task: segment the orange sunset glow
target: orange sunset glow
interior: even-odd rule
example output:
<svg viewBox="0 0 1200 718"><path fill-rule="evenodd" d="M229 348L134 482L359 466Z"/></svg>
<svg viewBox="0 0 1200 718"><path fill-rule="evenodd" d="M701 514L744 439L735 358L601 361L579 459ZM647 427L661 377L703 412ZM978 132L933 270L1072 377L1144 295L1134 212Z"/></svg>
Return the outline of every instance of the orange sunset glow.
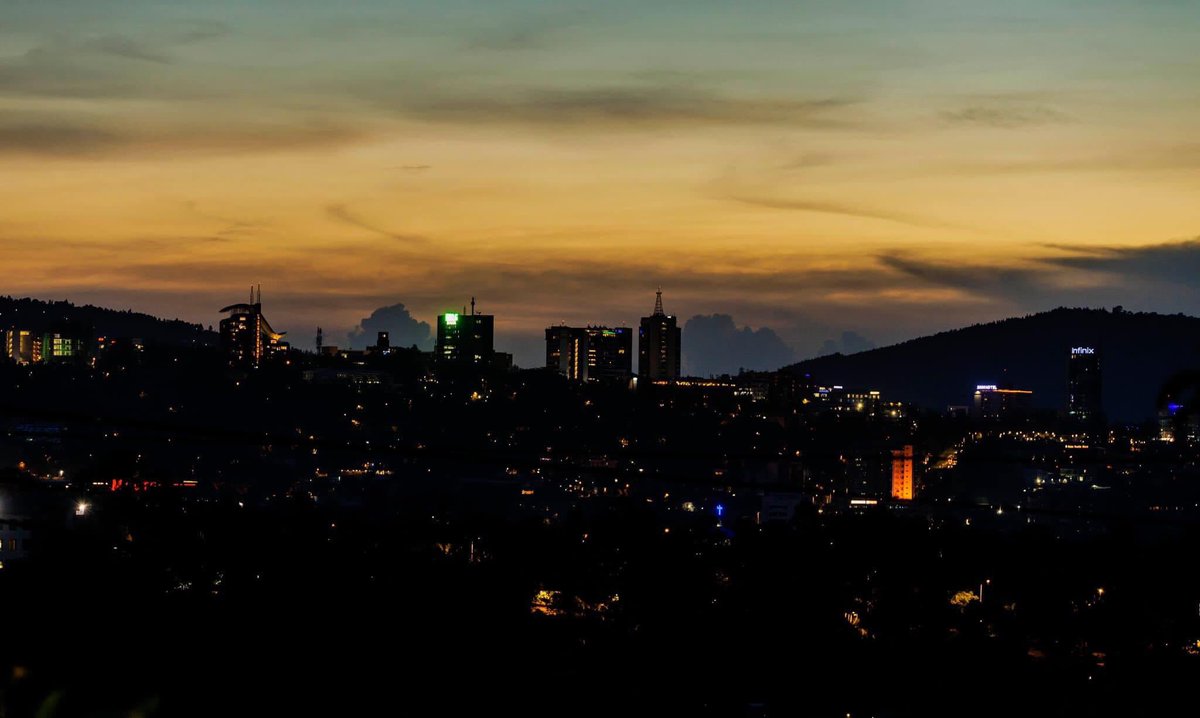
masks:
<svg viewBox="0 0 1200 718"><path fill-rule="evenodd" d="M336 13L325 3L11 3L0 27L0 146L4 192L0 250L10 294L98 303L212 324L219 309L261 282L271 319L304 348L319 325L340 339L376 308L402 303L421 322L476 298L497 320L497 343L533 362L541 328L558 321L627 323L649 310L657 286L681 319L722 312L741 325L771 328L801 359L848 331L877 345L960 324L1056 306L1122 304L1169 312L1198 309L1194 274L1200 188L1195 38L1200 17L1184 2L930 2L901 3L665 3L652 9L637 3L357 3Z"/></svg>

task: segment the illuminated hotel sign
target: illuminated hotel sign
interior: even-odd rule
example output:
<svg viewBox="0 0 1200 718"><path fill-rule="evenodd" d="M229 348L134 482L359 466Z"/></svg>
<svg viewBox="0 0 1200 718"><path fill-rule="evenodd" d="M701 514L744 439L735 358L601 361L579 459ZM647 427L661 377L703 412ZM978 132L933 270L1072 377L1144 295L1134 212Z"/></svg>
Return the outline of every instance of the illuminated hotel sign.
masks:
<svg viewBox="0 0 1200 718"><path fill-rule="evenodd" d="M445 324L449 326L453 326L457 324L459 316L457 313L445 313Z"/></svg>
<svg viewBox="0 0 1200 718"><path fill-rule="evenodd" d="M1091 355L1095 354L1095 349L1091 347L1074 347L1070 350L1072 355Z"/></svg>
<svg viewBox="0 0 1200 718"><path fill-rule="evenodd" d="M995 391L998 389L997 385L991 384L982 384L976 386L976 391Z"/></svg>

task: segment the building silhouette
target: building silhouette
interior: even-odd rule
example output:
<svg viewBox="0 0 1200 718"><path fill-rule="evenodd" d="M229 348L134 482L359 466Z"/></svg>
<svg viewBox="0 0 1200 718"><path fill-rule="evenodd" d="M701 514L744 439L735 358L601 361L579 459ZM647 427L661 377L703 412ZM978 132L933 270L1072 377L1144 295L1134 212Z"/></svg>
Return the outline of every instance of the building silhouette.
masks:
<svg viewBox="0 0 1200 718"><path fill-rule="evenodd" d="M434 358L437 365L445 367L484 367L491 366L495 357L494 346L494 316L475 313L475 301L472 297L470 314L465 311L458 313L448 312L438 316L437 323L437 333Z"/></svg>
<svg viewBox="0 0 1200 718"><path fill-rule="evenodd" d="M680 349L681 343L681 332L675 316L666 314L663 308L662 291L658 290L653 315L641 318L639 331L638 378L652 381L678 379L680 375L681 359Z"/></svg>
<svg viewBox="0 0 1200 718"><path fill-rule="evenodd" d="M376 344L367 348L367 353L387 355L391 353L390 334L388 331L378 331Z"/></svg>
<svg viewBox="0 0 1200 718"><path fill-rule="evenodd" d="M1067 383L1067 418L1082 424L1093 424L1102 420L1101 361L1097 348L1081 346L1071 348L1068 360Z"/></svg>
<svg viewBox="0 0 1200 718"><path fill-rule="evenodd" d="M632 372L632 330L628 327L614 327L593 326L581 327L553 326L546 329L546 366L562 374L572 381L581 381L628 378Z"/></svg>
<svg viewBox="0 0 1200 718"><path fill-rule="evenodd" d="M228 317L220 321L219 326L221 346L231 364L246 366L258 366L263 360L273 356L285 354L290 346L285 340L286 332L275 332L262 313L261 286L256 294L252 288L250 302L230 305L221 309L222 313L229 313Z"/></svg>

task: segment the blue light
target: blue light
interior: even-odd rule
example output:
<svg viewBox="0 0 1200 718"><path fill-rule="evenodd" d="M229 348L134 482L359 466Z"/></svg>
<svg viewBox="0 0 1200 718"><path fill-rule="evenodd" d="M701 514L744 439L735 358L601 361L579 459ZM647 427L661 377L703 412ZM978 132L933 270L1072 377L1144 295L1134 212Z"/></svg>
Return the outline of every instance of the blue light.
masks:
<svg viewBox="0 0 1200 718"><path fill-rule="evenodd" d="M717 517L722 517L724 512L725 508L722 504L717 504L715 507L715 513Z"/></svg>

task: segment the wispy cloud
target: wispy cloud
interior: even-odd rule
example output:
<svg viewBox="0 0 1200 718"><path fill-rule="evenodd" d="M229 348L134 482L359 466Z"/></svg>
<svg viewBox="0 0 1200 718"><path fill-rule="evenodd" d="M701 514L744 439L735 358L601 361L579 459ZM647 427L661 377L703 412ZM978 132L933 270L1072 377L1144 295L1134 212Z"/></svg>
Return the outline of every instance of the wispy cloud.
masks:
<svg viewBox="0 0 1200 718"><path fill-rule="evenodd" d="M1200 237L1190 239L1139 246L1069 245L1050 245L1054 248L1069 252L1069 255L1043 260L1048 264L1059 267L1103 273L1125 279L1138 279L1177 286L1183 286L1200 291Z"/></svg>
<svg viewBox="0 0 1200 718"><path fill-rule="evenodd" d="M419 235L397 233L383 228L365 220L353 213L344 204L333 204L326 208L327 214L334 219L349 225L389 239L395 240L407 245L422 245L427 243L427 239Z"/></svg>
<svg viewBox="0 0 1200 718"><path fill-rule="evenodd" d="M180 22L177 27L172 28L171 39L181 44L189 44L224 37L232 34L234 29L228 24L219 20L205 19L193 19Z"/></svg>
<svg viewBox="0 0 1200 718"><path fill-rule="evenodd" d="M1144 139L1135 146L1116 147L1108 151L1089 154L1065 154L1022 159L967 163L958 165L953 168L956 172L974 172L984 174L1056 173L1061 172L1079 173L1108 172L1156 172L1200 169L1200 142L1164 143Z"/></svg>
<svg viewBox="0 0 1200 718"><path fill-rule="evenodd" d="M989 264L973 264L932 260L926 257L887 252L876 257L879 264L904 276L930 285L954 288L977 294L1011 297L1030 296L1044 293L1047 282L1053 277L1047 268L1028 264L1009 265Z"/></svg>
<svg viewBox="0 0 1200 718"><path fill-rule="evenodd" d="M171 60L170 56L164 51L149 44L124 35L112 34L87 39L81 44L82 48L104 54L126 59L143 61L164 64L169 64Z"/></svg>
<svg viewBox="0 0 1200 718"><path fill-rule="evenodd" d="M557 128L561 127L648 128L685 125L784 124L794 127L827 128L849 127L854 122L841 111L854 102L843 98L814 98L737 96L684 85L618 85L571 88L485 88L451 94L438 91L382 99L399 111L422 120L474 124L523 124Z"/></svg>
<svg viewBox="0 0 1200 718"><path fill-rule="evenodd" d="M571 29L581 22L585 13L564 8L556 12L545 12L530 16L522 16L474 34L467 40L466 47L472 50L501 51L525 51L546 49L560 44L568 35Z"/></svg>
<svg viewBox="0 0 1200 718"><path fill-rule="evenodd" d="M861 205L817 200L791 199L735 194L727 198L744 204L772 209L820 213L895 222L918 227L946 227L950 225L935 219Z"/></svg>
<svg viewBox="0 0 1200 718"><path fill-rule="evenodd" d="M143 159L194 154L240 154L266 153L306 148L349 144L363 139L369 134L363 128L319 120L306 121L295 117L277 121L227 116L217 120L202 121L167 117L147 118L138 123L129 123L116 116L111 117L89 113L40 113L0 111L0 155L22 155L66 158L111 155Z"/></svg>
<svg viewBox="0 0 1200 718"><path fill-rule="evenodd" d="M940 113L941 118L948 123L956 125L968 125L1007 129L1015 129L1053 124L1061 124L1073 121L1070 116L1051 107L1040 105L974 105Z"/></svg>

